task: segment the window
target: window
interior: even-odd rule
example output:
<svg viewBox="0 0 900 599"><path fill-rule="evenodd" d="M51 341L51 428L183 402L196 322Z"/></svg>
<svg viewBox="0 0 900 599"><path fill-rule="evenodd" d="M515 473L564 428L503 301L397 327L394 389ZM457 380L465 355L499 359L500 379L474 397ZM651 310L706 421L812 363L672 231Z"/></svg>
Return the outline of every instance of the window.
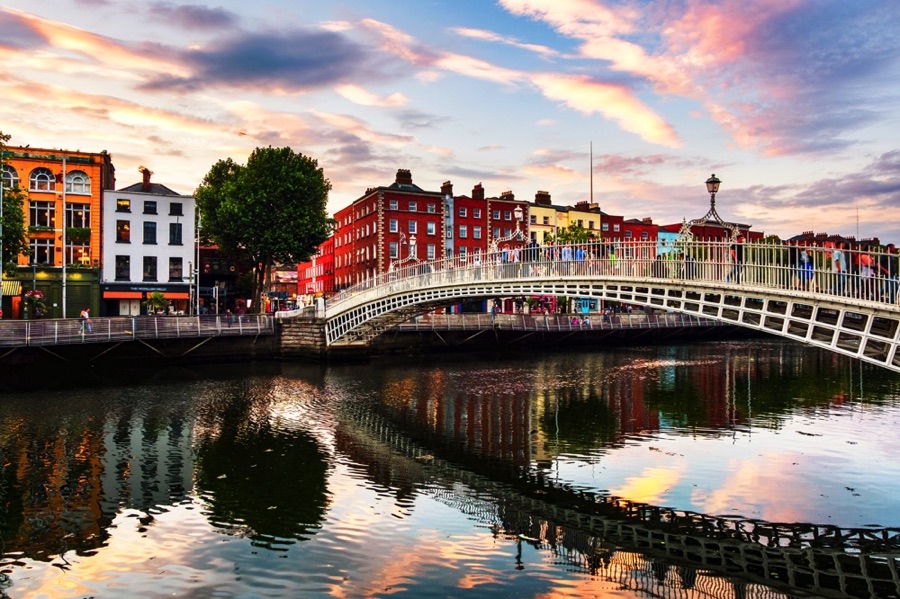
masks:
<svg viewBox="0 0 900 599"><path fill-rule="evenodd" d="M492 215L493 220L499 220L500 218L500 211L498 210L494 210L493 213L493 217Z"/></svg>
<svg viewBox="0 0 900 599"><path fill-rule="evenodd" d="M532 214L529 218L530 218L530 224L537 224L537 216Z"/></svg>
<svg viewBox="0 0 900 599"><path fill-rule="evenodd" d="M467 250L466 246L461 246L459 249L459 254L460 258L465 259L467 255Z"/></svg>
<svg viewBox="0 0 900 599"><path fill-rule="evenodd" d="M453 231L452 227L447 227L445 231L446 231L445 235L447 240L448 239L452 239L453 237Z"/></svg>
<svg viewBox="0 0 900 599"><path fill-rule="evenodd" d="M468 217L467 216L467 208L465 207L460 207L459 210L459 217L464 218Z"/></svg>
<svg viewBox="0 0 900 599"><path fill-rule="evenodd" d="M55 202L44 202L32 201L30 204L30 226L35 227L53 227L55 220Z"/></svg>
<svg viewBox="0 0 900 599"><path fill-rule="evenodd" d="M579 228L583 228L583 221L582 219L578 219L577 221L577 225Z"/></svg>
<svg viewBox="0 0 900 599"><path fill-rule="evenodd" d="M130 257L126 255L117 255L115 258L115 280L120 281L130 281Z"/></svg>
<svg viewBox="0 0 900 599"><path fill-rule="evenodd" d="M396 242L390 242L389 247L389 257L392 259L396 259L398 256L398 243Z"/></svg>
<svg viewBox="0 0 900 599"><path fill-rule="evenodd" d="M632 231L630 230L626 230L625 233L625 238L627 239L631 239L632 237Z"/></svg>
<svg viewBox="0 0 900 599"><path fill-rule="evenodd" d="M169 257L169 282L179 281L179 282L183 280L183 259L180 257Z"/></svg>
<svg viewBox="0 0 900 599"><path fill-rule="evenodd" d="M462 239L466 239L468 235L467 229L467 225L460 225L459 228L459 238Z"/></svg>
<svg viewBox="0 0 900 599"><path fill-rule="evenodd" d="M398 225L398 221L395 219L390 219L389 222L389 232L394 233L398 232L399 228Z"/></svg>
<svg viewBox="0 0 900 599"><path fill-rule="evenodd" d="M131 212L131 201L127 199L116 199L116 212Z"/></svg>
<svg viewBox="0 0 900 599"><path fill-rule="evenodd" d="M427 206L427 212L432 214L436 212L436 208L434 203L429 203Z"/></svg>
<svg viewBox="0 0 900 599"><path fill-rule="evenodd" d="M410 220L408 224L408 232L411 234L416 234L417 232L417 222L413 220Z"/></svg>
<svg viewBox="0 0 900 599"><path fill-rule="evenodd" d="M481 239L482 237L482 227L478 226L474 226L473 229L473 238L476 239Z"/></svg>
<svg viewBox="0 0 900 599"><path fill-rule="evenodd" d="M417 211L417 202L415 201L410 201L408 206L409 210L409 211L413 212Z"/></svg>
<svg viewBox="0 0 900 599"><path fill-rule="evenodd" d="M90 216L91 212L90 208L90 204L71 204L67 203L66 207L65 226L67 227L80 228L90 228Z"/></svg>
<svg viewBox="0 0 900 599"><path fill-rule="evenodd" d="M31 239L30 243L31 251L31 264L36 264L53 265L55 260L55 249L53 239Z"/></svg>
<svg viewBox="0 0 900 599"><path fill-rule="evenodd" d="M509 238L512 234L512 229L510 228L505 228L504 231L504 237Z"/></svg>
<svg viewBox="0 0 900 599"><path fill-rule="evenodd" d="M16 169L10 165L4 163L2 173L2 180L4 189L14 189L19 187L19 178Z"/></svg>
<svg viewBox="0 0 900 599"><path fill-rule="evenodd" d="M68 193L83 195L90 195L91 191L91 183L87 174L79 170L68 172L66 179L65 191Z"/></svg>
<svg viewBox="0 0 900 599"><path fill-rule="evenodd" d="M550 223L550 217L548 216L543 216L542 223L544 225L549 225Z"/></svg>
<svg viewBox="0 0 900 599"><path fill-rule="evenodd" d="M649 238L649 233L646 231L642 231L641 235L641 239L644 240L648 240Z"/></svg>
<svg viewBox="0 0 900 599"><path fill-rule="evenodd" d="M143 202L143 213L146 214L153 214L153 215L157 214L157 201L153 200L153 201L148 200Z"/></svg>
<svg viewBox="0 0 900 599"><path fill-rule="evenodd" d="M392 210L397 210L399 209L398 200L394 199L390 199L392 200L389 200L389 209Z"/></svg>
<svg viewBox="0 0 900 599"><path fill-rule="evenodd" d="M620 225L619 223L615 223L613 227L614 232L619 232L620 230Z"/></svg>
<svg viewBox="0 0 900 599"><path fill-rule="evenodd" d="M116 220L116 243L130 243L130 221L122 220Z"/></svg>
<svg viewBox="0 0 900 599"><path fill-rule="evenodd" d="M182 245L183 243L182 233L183 225L180 223L169 223L169 245Z"/></svg>
<svg viewBox="0 0 900 599"><path fill-rule="evenodd" d="M428 244L427 247L427 260L434 260L436 255L436 246L433 244Z"/></svg>
<svg viewBox="0 0 900 599"><path fill-rule="evenodd" d="M145 256L143 259L143 281L157 281L157 258L154 256Z"/></svg>
<svg viewBox="0 0 900 599"><path fill-rule="evenodd" d="M169 216L183 216L183 204L180 202L171 202L170 205Z"/></svg>
<svg viewBox="0 0 900 599"><path fill-rule="evenodd" d="M493 230L493 237L496 239L500 237L500 228L498 227L494 227Z"/></svg>
<svg viewBox="0 0 900 599"><path fill-rule="evenodd" d="M29 181L29 191L55 191L55 177L49 169L42 167L32 170Z"/></svg>
<svg viewBox="0 0 900 599"><path fill-rule="evenodd" d="M65 255L66 264L77 264L85 266L89 266L91 261L90 256L90 249L88 245L82 244L67 244Z"/></svg>
<svg viewBox="0 0 900 599"><path fill-rule="evenodd" d="M143 244L157 244L157 222L143 222Z"/></svg>
<svg viewBox="0 0 900 599"><path fill-rule="evenodd" d="M592 221L588 221L588 229L593 230L594 228L594 221L590 220Z"/></svg>
<svg viewBox="0 0 900 599"><path fill-rule="evenodd" d="M609 229L608 223L602 223L601 226L601 230L604 231L608 231Z"/></svg>
<svg viewBox="0 0 900 599"><path fill-rule="evenodd" d="M428 222L426 225L426 231L428 235L435 235L436 233L436 223L432 222Z"/></svg>
<svg viewBox="0 0 900 599"><path fill-rule="evenodd" d="M473 218L480 219L481 217L481 209L479 208L474 208L473 211Z"/></svg>

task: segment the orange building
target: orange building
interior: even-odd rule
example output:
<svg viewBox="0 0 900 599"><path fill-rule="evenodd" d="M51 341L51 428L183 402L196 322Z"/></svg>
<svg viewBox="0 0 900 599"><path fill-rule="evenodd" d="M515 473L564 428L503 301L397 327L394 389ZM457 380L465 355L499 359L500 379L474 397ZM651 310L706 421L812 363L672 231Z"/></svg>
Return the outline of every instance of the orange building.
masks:
<svg viewBox="0 0 900 599"><path fill-rule="evenodd" d="M101 251L101 202L104 189L115 189L115 170L110 156L105 150L99 153L7 146L3 149L2 172L4 189L19 189L26 197L23 208L31 254L19 256L17 278L22 293L33 288L43 292L47 312L44 317L77 317L85 307L90 307L97 314L99 305L99 274ZM14 298L12 318L33 317L18 298Z"/></svg>

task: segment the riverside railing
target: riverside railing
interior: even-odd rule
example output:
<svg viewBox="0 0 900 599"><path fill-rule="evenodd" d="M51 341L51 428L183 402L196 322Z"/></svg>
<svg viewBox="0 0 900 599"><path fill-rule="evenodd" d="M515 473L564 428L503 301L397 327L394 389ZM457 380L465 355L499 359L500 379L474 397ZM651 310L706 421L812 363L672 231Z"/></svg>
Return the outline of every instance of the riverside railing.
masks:
<svg viewBox="0 0 900 599"><path fill-rule="evenodd" d="M22 321L0 321L0 347L42 346L174 338L200 338L205 337L274 334L274 320L270 315L245 314L230 317L223 315L181 316L127 316L90 318L90 327L82 319L46 319Z"/></svg>
<svg viewBox="0 0 900 599"><path fill-rule="evenodd" d="M471 331L492 329L528 331L574 331L671 328L710 326L728 326L728 324L718 320L677 313L655 314L603 314L591 312L571 315L547 314L497 314L493 316L485 313L459 314L426 314L399 325L399 329L405 331L450 331L454 330Z"/></svg>
<svg viewBox="0 0 900 599"><path fill-rule="evenodd" d="M523 279L556 277L567 281L600 277L637 282L681 280L712 284L723 289L732 286L791 290L803 295L832 296L860 302L898 306L898 253L880 248L858 249L841 249L845 271L835 265L836 249L758 242L733 243L719 240L678 240L663 247L656 241L608 241L562 246L544 246L519 244L516 248L431 261L405 260L403 266L371 277L336 293L327 300L326 313L404 290L483 282L517 281Z"/></svg>

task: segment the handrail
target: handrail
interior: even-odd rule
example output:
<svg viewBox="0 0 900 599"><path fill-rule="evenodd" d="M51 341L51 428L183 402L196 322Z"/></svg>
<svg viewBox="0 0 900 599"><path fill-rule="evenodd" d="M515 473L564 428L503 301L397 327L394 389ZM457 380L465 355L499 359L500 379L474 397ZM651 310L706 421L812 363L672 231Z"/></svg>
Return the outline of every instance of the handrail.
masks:
<svg viewBox="0 0 900 599"><path fill-rule="evenodd" d="M174 338L196 338L222 336L263 335L275 334L274 318L267 314L248 314L228 316L222 314L218 315L183 316L128 316L91 318L89 326L80 319L44 319L20 321L0 321L0 347L42 346Z"/></svg>
<svg viewBox="0 0 900 599"><path fill-rule="evenodd" d="M430 261L419 261L370 278L337 292L327 299L325 312L329 315L399 291L480 282L517 281L522 279L556 277L566 281L588 280L599 276L620 279L624 282L689 280L693 283L708 283L719 287L746 286L794 291L807 295L825 297L840 297L846 302L898 306L899 258L896 251L843 249L846 272L838 271L834 263L835 249L760 242L733 243L719 240L680 240L664 247L658 241L607 241L578 244L567 249L554 246L526 246L473 256L463 256Z"/></svg>

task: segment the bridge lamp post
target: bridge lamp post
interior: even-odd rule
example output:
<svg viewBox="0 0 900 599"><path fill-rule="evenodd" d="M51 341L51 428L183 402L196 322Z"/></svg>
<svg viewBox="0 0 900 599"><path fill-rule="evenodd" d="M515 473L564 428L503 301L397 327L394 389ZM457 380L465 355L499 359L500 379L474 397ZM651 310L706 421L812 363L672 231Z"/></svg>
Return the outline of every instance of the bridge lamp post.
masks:
<svg viewBox="0 0 900 599"><path fill-rule="evenodd" d="M516 206L513 212L516 222L515 230L509 235L491 240L491 252L495 254L499 251L500 244L514 240L522 240L522 235L521 226L524 214L524 212L521 206Z"/></svg>

